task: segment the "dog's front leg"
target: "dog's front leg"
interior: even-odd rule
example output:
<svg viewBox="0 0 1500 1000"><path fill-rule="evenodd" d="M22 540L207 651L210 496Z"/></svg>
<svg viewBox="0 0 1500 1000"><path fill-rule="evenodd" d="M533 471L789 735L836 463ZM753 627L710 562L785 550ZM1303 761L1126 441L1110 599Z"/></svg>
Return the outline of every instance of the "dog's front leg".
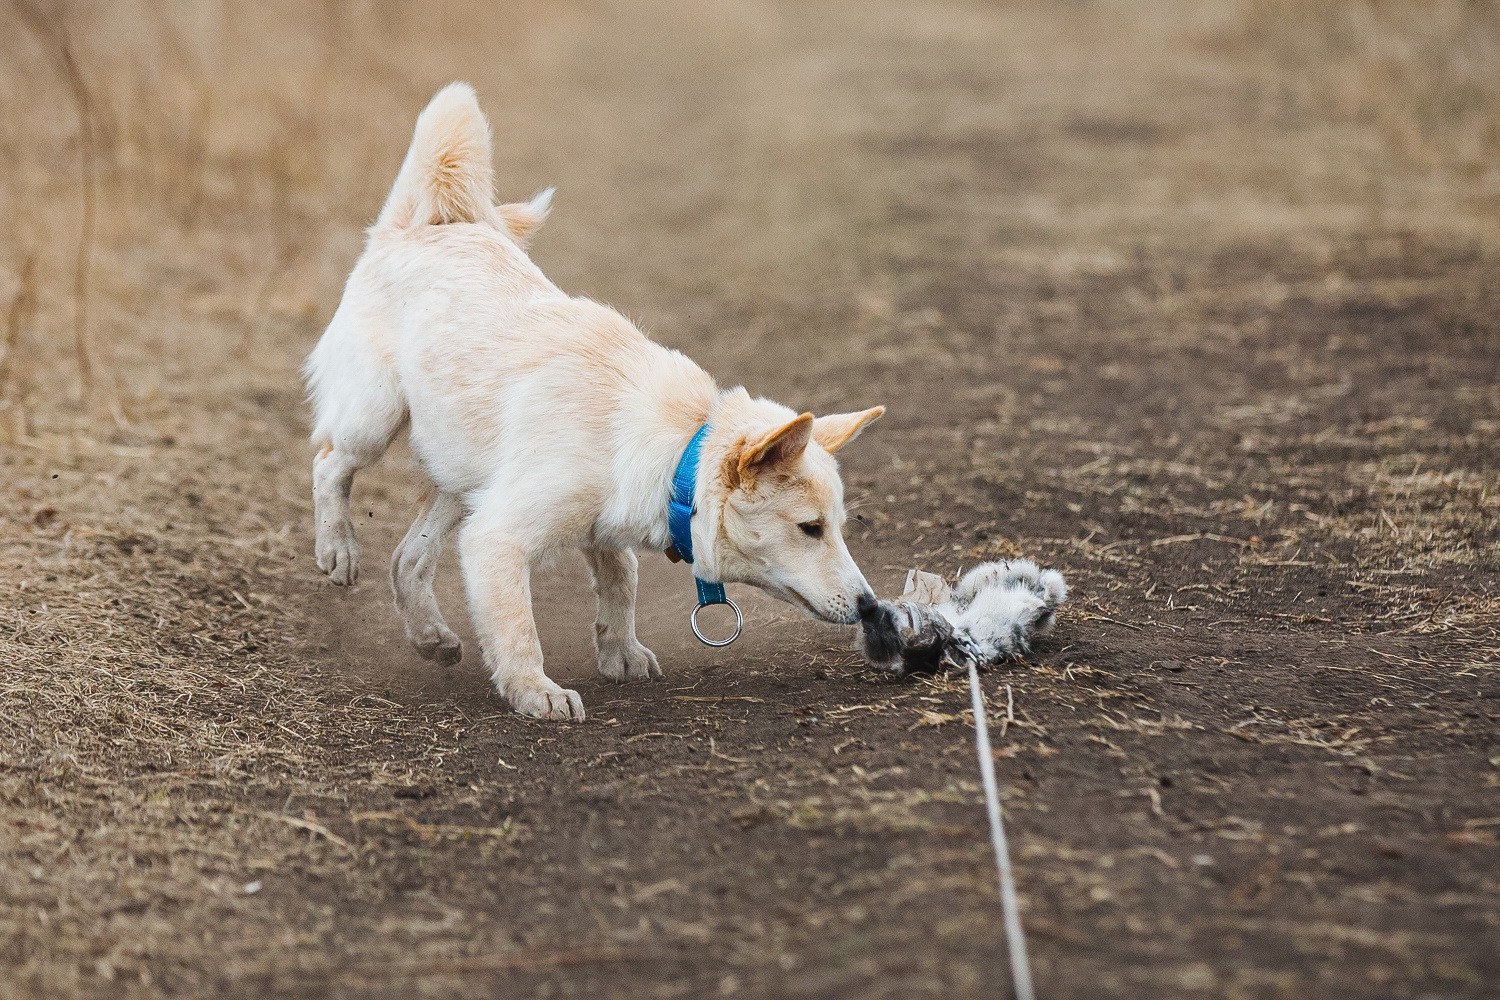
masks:
<svg viewBox="0 0 1500 1000"><path fill-rule="evenodd" d="M514 535L485 521L471 521L460 533L459 552L471 616L481 644L484 660L500 693L518 712L541 719L583 721L584 709L579 695L554 683L543 672L543 656L532 610L529 580L531 555Z"/></svg>
<svg viewBox="0 0 1500 1000"><path fill-rule="evenodd" d="M598 602L595 642L600 673L611 680L622 682L660 677L662 672L655 655L637 640L635 629L635 607L638 577L638 561L634 552L628 550L584 548L584 554L590 569Z"/></svg>

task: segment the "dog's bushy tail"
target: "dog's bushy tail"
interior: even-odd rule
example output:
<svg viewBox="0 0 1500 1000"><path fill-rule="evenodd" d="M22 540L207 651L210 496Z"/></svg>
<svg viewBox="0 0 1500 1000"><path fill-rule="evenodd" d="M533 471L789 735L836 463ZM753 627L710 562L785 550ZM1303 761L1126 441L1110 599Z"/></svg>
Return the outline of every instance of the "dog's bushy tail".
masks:
<svg viewBox="0 0 1500 1000"><path fill-rule="evenodd" d="M471 85L455 82L440 90L417 119L412 142L389 197L376 222L376 228L399 228L495 220L491 132Z"/></svg>

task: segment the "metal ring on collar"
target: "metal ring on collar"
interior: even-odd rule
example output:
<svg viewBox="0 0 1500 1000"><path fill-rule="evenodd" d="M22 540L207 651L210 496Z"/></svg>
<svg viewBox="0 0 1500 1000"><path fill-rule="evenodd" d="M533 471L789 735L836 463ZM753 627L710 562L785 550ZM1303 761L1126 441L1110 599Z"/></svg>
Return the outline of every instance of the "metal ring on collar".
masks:
<svg viewBox="0 0 1500 1000"><path fill-rule="evenodd" d="M728 598L715 604L698 604L690 615L690 624L693 632L700 642L713 647L725 647L735 641L741 633L743 622L743 616L737 605ZM728 638L720 640L709 639L700 629L697 620L698 613L706 607L714 606L718 603L722 603L733 610L735 617L735 630Z"/></svg>

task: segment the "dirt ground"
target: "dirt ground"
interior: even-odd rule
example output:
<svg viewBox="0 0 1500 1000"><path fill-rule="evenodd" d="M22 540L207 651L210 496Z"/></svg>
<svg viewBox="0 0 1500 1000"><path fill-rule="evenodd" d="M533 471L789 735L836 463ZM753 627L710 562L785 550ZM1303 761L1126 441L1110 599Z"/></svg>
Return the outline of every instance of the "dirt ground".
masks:
<svg viewBox="0 0 1500 1000"><path fill-rule="evenodd" d="M1500 132L1500 17L1480 4L799 3L238 4L15 3L0 12L0 333L0 997L986 997L1010 990L963 683L891 681L860 667L848 634L743 591L748 635L722 652L698 646L686 628L693 590L684 569L644 557L641 632L668 670L664 682L616 688L591 672L591 602L580 560L544 575L537 601L550 672L580 689L591 716L581 725L542 724L508 713L475 663L433 668L404 646L382 569L423 485L400 452L359 480L366 582L343 593L312 567L306 419L297 368L329 316L426 97L449 78L474 82L493 119L503 195L560 187L534 256L565 289L610 301L721 379L818 412L884 403L890 414L846 453L853 553L883 594L913 565L944 572L1018 552L1063 570L1075 594L1034 659L986 675L999 768L1039 994L1048 998L1489 998L1500 992ZM440 591L454 625L464 618L451 564Z"/></svg>

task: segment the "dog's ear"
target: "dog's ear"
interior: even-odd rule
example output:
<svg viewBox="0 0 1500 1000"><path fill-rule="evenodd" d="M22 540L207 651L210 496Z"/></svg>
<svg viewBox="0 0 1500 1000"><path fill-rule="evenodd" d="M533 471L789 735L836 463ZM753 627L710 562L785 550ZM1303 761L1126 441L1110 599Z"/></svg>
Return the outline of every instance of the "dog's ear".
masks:
<svg viewBox="0 0 1500 1000"><path fill-rule="evenodd" d="M815 419L811 413L804 413L785 424L747 441L739 457L738 468L742 477L753 476L756 471L770 468L777 464L793 460L804 452L811 439Z"/></svg>
<svg viewBox="0 0 1500 1000"><path fill-rule="evenodd" d="M502 204L496 209L503 220L510 235L524 249L528 247L535 232L546 220L550 212L555 188L550 187L526 202Z"/></svg>
<svg viewBox="0 0 1500 1000"><path fill-rule="evenodd" d="M855 438L865 426L882 416L886 407L877 406L860 412L846 413L818 417L814 420L812 431L813 439L826 450L831 453L836 451Z"/></svg>

